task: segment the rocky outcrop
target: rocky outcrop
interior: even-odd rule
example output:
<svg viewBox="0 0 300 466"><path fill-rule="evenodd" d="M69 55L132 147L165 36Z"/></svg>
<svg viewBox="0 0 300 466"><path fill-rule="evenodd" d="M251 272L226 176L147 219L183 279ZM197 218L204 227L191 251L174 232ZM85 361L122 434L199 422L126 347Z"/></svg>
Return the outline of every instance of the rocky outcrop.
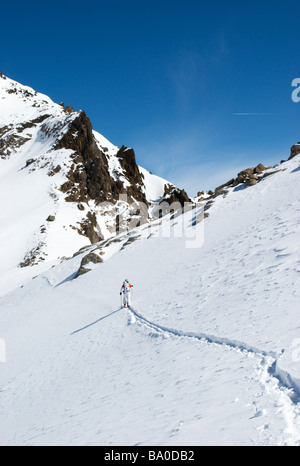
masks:
<svg viewBox="0 0 300 466"><path fill-rule="evenodd" d="M256 184L264 177L263 172L273 167L266 167L260 163L256 167L252 168L248 168L238 173L237 177L230 180L226 183L216 188L214 192L211 195L211 197L216 197L223 194L223 195L227 193L227 188L231 187L235 187L240 184L244 184L248 186L252 186Z"/></svg>
<svg viewBox="0 0 300 466"><path fill-rule="evenodd" d="M115 203L119 200L120 196L126 194L129 204L134 200L148 205L144 192L143 176L140 172L136 161L135 154L133 149L122 146L116 155L119 160L123 175L128 182L126 189L120 177L112 177L109 171L108 159L106 153L99 148L94 137L91 122L85 113L81 111L78 116L69 124L68 131L60 138L55 147L57 149L63 148L72 150L72 165L67 175L67 179L60 188L62 192L66 194L65 198L66 202L75 202L80 210L84 210L84 204L94 200L96 205L106 202ZM98 226L95 213L89 211L83 222L81 222L78 232L88 238L92 244L98 242L104 238Z"/></svg>
<svg viewBox="0 0 300 466"><path fill-rule="evenodd" d="M299 144L294 145L291 147L291 151L290 156L288 160L290 160L300 153L300 142L297 143Z"/></svg>
<svg viewBox="0 0 300 466"><path fill-rule="evenodd" d="M4 126L0 128L0 156L2 159L9 158L12 153L18 148L25 144L26 142L30 140L30 137L25 137L18 134L18 131L15 133L13 124L8 126Z"/></svg>
<svg viewBox="0 0 300 466"><path fill-rule="evenodd" d="M107 155L98 146L94 137L91 123L86 114L82 111L70 124L66 133L58 141L55 148L59 149L63 148L72 150L72 165L67 175L67 179L59 189L66 194L65 201L77 203L78 209L84 211L84 204L94 200L96 205L106 202L114 203L119 200L120 195L126 194L129 203L134 200L148 204L143 189L143 176L140 172L136 163L135 154L133 150L122 146L116 155L119 159L123 174L128 181L128 185L125 190L124 185L120 178L112 177L109 171ZM86 217L81 223L78 232L88 238L92 244L96 243L104 238L97 224L96 216L94 212L88 211Z"/></svg>
<svg viewBox="0 0 300 466"><path fill-rule="evenodd" d="M66 105L62 102L63 103L58 104L64 109L65 113L70 114L74 112L74 110L72 106L64 106Z"/></svg>
<svg viewBox="0 0 300 466"><path fill-rule="evenodd" d="M182 207L183 207L185 203L189 203L192 201L191 200L185 191L185 190L177 188L174 186L170 184L166 184L165 186L164 193L164 200L167 201L170 205L174 203L179 202Z"/></svg>
<svg viewBox="0 0 300 466"><path fill-rule="evenodd" d="M19 148L27 142L31 140L31 135L27 130L35 127L49 117L48 113L39 117L35 119L22 123L6 125L7 126L0 127L0 157L4 159L4 158L8 158Z"/></svg>
<svg viewBox="0 0 300 466"><path fill-rule="evenodd" d="M143 185L143 177L140 172L136 163L135 155L133 149L127 149L124 145L117 153L122 168L130 186L125 189L121 180L112 178L109 172L108 162L106 154L100 150L94 137L91 123L85 112L81 111L78 117L70 123L68 130L60 140L55 144L57 149L65 148L73 150L73 164L67 176L68 180L61 186L61 190L67 194L66 201L81 203L93 200L98 204L105 201L114 202L118 200L120 195L126 193L128 197L142 202L147 203L145 196L142 189Z"/></svg>
<svg viewBox="0 0 300 466"><path fill-rule="evenodd" d="M228 189L243 184L250 187L256 185L260 181L266 176L273 173L268 171L267 174L263 173L273 167L266 167L260 163L256 167L252 168L248 168L238 173L237 177L230 180L222 185L218 187L213 191L208 191L207 193L208 197L204 198L204 192L202 191L198 193L199 201L206 201L204 208L204 218L207 218L209 215L208 211L214 203L214 199L221 195L226 196L228 193Z"/></svg>
<svg viewBox="0 0 300 466"><path fill-rule="evenodd" d="M123 170L126 177L130 182L130 186L126 190L126 194L131 198L143 203L148 204L144 193L142 189L144 185L143 180L143 176L140 172L136 161L134 149L123 146L118 150L117 156L120 160L120 164Z"/></svg>
<svg viewBox="0 0 300 466"><path fill-rule="evenodd" d="M85 236L90 240L91 244L94 244L104 239L104 238L99 227L97 223L96 214L93 212L89 211L87 214L86 218L80 223L80 228L77 230L79 234Z"/></svg>
<svg viewBox="0 0 300 466"><path fill-rule="evenodd" d="M89 272L92 270L86 267L89 263L97 264L103 262L103 259L97 254L93 252L90 252L90 253L83 257L83 258L81 261L81 263L76 276L75 278L76 278Z"/></svg>
<svg viewBox="0 0 300 466"><path fill-rule="evenodd" d="M41 242L38 244L33 248L27 252L23 260L19 263L19 267L22 268L33 266L39 264L40 262L45 260L45 259L41 253L42 247L43 247L43 243Z"/></svg>

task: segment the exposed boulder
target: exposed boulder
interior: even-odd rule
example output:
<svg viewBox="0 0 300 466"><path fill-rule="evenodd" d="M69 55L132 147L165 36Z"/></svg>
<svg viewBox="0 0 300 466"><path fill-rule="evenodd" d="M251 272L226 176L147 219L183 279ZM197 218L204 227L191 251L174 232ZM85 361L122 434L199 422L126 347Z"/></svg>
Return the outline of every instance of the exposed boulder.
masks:
<svg viewBox="0 0 300 466"><path fill-rule="evenodd" d="M163 196L165 199L170 205L174 203L179 202L183 208L185 203L189 203L192 201L191 200L185 191L185 190L177 188L174 186L170 184L166 184L164 190L164 196Z"/></svg>
<svg viewBox="0 0 300 466"><path fill-rule="evenodd" d="M65 113L70 114L74 112L74 110L72 106L66 106L64 109Z"/></svg>
<svg viewBox="0 0 300 466"><path fill-rule="evenodd" d="M290 156L288 160L290 160L300 153L300 142L297 143L299 144L294 145L291 147L291 151Z"/></svg>
<svg viewBox="0 0 300 466"><path fill-rule="evenodd" d="M88 269L84 267L80 267L78 270L77 274L75 278L79 278L78 277L83 275L91 271L91 269Z"/></svg>
<svg viewBox="0 0 300 466"><path fill-rule="evenodd" d="M257 184L257 179L253 178L250 178L245 181L245 182L247 186L253 186Z"/></svg>
<svg viewBox="0 0 300 466"><path fill-rule="evenodd" d="M90 253L83 257L82 261L81 262L81 266L84 266L88 264L89 263L93 263L95 264L103 262L103 260L100 256L93 252L90 252Z"/></svg>
<svg viewBox="0 0 300 466"><path fill-rule="evenodd" d="M96 264L104 262L103 261L103 260L100 256L93 252L90 252L90 253L83 257L83 258L81 261L81 263L77 273L76 278L89 272L91 269L85 267L90 263Z"/></svg>
<svg viewBox="0 0 300 466"><path fill-rule="evenodd" d="M29 158L26 162L25 166L27 167L34 163L36 160L32 158L30 160Z"/></svg>
<svg viewBox="0 0 300 466"><path fill-rule="evenodd" d="M248 168L244 170L239 173L238 172L238 176L243 176L241 177L245 176L244 177L253 175L255 171L255 168Z"/></svg>
<svg viewBox="0 0 300 466"><path fill-rule="evenodd" d="M256 166L254 170L256 174L260 174L264 171L267 170L267 166L266 168L263 164L260 164Z"/></svg>
<svg viewBox="0 0 300 466"><path fill-rule="evenodd" d="M226 183L216 188L213 194L209 194L213 197L216 197L220 195L226 195L228 191L226 188L231 187L235 187L241 184L245 184L248 186L252 186L256 185L258 181L263 178L263 172L272 167L266 167L260 163L256 167L250 168L245 169L238 173L237 177L232 179Z"/></svg>

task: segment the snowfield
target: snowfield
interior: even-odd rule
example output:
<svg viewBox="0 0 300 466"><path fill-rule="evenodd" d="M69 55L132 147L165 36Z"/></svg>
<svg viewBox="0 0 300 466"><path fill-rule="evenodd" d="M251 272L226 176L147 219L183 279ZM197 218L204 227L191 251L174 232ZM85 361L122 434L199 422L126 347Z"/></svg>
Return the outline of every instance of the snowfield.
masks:
<svg viewBox="0 0 300 466"><path fill-rule="evenodd" d="M0 299L0 337L6 342L7 361L0 364L0 445L7 445L270 445L300 445L300 375L299 336L300 261L299 250L300 228L300 156L296 156L253 187L238 186L230 189L227 195L216 198L204 223L204 244L198 248L186 248L186 237L161 238L155 232L157 225L138 228L116 243L92 245L104 249L104 262L93 266L90 272L74 280L83 255L66 260L25 283L23 287L6 293ZM120 309L119 290L125 277L134 285L133 305L131 310ZM188 220L185 233L203 228L203 221L194 226ZM154 185L150 197L160 193ZM18 280L16 270L10 279ZM128 243L131 234L136 240Z"/></svg>

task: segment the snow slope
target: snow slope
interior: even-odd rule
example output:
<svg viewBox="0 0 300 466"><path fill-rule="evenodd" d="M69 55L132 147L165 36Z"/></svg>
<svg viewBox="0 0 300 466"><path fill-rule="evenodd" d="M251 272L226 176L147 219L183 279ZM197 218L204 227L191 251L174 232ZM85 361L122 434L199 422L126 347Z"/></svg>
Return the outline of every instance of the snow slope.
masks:
<svg viewBox="0 0 300 466"><path fill-rule="evenodd" d="M204 223L204 242L201 248L186 248L188 235L203 228L203 221L193 226L190 217L185 223L185 237L160 238L156 233L160 222L140 228L129 234L137 239L131 243L125 235L116 242L94 244L105 251L104 262L93 266L90 272L74 280L83 254L63 262L18 289L0 298L0 337L6 341L7 362L1 365L0 387L1 445L300 445L300 363L296 346L300 332L299 309L300 270L299 265L300 155L278 167L278 173L268 176L255 186L230 188L227 196L216 198ZM133 310L120 309L119 288L125 276L134 284ZM174 229L181 218L173 219Z"/></svg>

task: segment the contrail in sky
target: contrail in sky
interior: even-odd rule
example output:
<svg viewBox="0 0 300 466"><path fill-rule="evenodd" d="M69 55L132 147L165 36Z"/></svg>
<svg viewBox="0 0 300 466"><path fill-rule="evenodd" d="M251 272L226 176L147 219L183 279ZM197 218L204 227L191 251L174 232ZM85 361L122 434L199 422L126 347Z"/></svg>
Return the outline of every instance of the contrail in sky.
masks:
<svg viewBox="0 0 300 466"><path fill-rule="evenodd" d="M260 115L258 116L264 115L262 116L269 115L276 115L273 113L233 113L234 116L256 116Z"/></svg>

